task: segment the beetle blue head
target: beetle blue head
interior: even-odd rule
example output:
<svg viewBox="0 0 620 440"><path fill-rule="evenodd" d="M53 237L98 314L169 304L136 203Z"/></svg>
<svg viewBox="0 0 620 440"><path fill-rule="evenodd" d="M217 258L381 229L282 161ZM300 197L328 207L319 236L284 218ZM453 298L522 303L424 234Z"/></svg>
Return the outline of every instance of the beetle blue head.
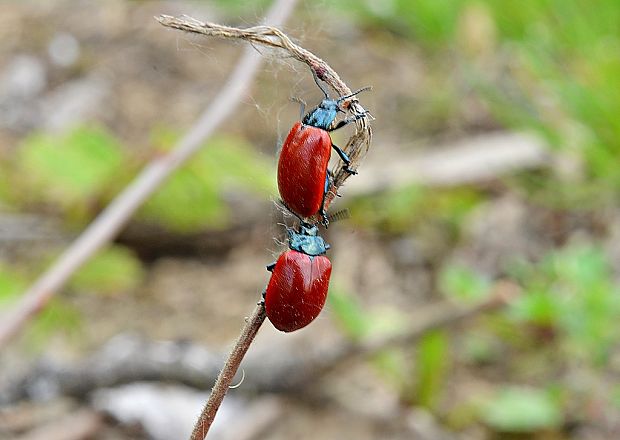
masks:
<svg viewBox="0 0 620 440"><path fill-rule="evenodd" d="M321 83L315 71L312 71L315 82L325 96L321 103L307 114L303 118L302 123L311 126L328 131L332 128L338 112L345 113L345 112L340 106L343 101L353 97L359 93L370 89L369 87L363 88L344 96L342 96L337 99L331 99L326 88Z"/></svg>
<svg viewBox="0 0 620 440"><path fill-rule="evenodd" d="M318 235L318 228L316 225L308 226L301 225L299 233L289 228L287 231L289 236L289 245L290 249L298 251L311 256L315 256L325 254L330 247L329 244L325 243L324 239Z"/></svg>
<svg viewBox="0 0 620 440"><path fill-rule="evenodd" d="M306 115L303 120L303 124L319 128L325 130L329 129L336 118L338 111L340 110L338 101L330 99L324 99L320 104Z"/></svg>

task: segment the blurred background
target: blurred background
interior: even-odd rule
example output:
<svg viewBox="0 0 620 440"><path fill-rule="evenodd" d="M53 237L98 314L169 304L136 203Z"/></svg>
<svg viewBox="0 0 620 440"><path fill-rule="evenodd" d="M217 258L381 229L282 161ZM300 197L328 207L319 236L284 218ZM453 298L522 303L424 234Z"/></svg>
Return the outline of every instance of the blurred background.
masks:
<svg viewBox="0 0 620 440"><path fill-rule="evenodd" d="M303 46L327 60L352 89L373 85L359 100L374 116L374 142L357 175L348 180L331 211L348 207L352 218L332 225L326 233L333 269L328 302L320 317L305 329L285 336L266 322L242 367L245 377L240 387L230 391L209 438L220 439L529 439L620 439L620 283L620 3L616 0L523 0L516 2L473 0L301 1L283 29ZM265 268L283 249L282 213L275 207L277 150L299 113L293 95L315 104L321 97L306 66L266 53L267 60L249 94L217 134L144 205L114 242L92 259L0 355L0 439L174 439L187 437L230 345L269 279ZM259 23L269 5L267 1L54 2L4 2L0 20L0 307L7 311L29 285L148 161L171 148L220 90L245 45L186 35L161 27L152 16L166 13L244 27ZM455 307L473 307L507 291L513 298L507 306L458 318ZM399 343L347 356L347 346L402 334ZM347 141L347 130L333 135L337 144ZM429 328L411 335L410 327L421 323Z"/></svg>

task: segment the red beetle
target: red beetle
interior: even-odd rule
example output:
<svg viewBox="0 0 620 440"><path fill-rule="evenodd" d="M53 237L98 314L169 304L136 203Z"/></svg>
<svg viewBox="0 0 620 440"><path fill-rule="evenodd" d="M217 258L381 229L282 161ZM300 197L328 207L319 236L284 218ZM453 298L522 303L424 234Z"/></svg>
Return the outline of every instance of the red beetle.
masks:
<svg viewBox="0 0 620 440"><path fill-rule="evenodd" d="M321 237L317 235L318 230L316 226L307 227L302 225L299 233L289 230L289 245L290 249L281 254L277 261L268 267L272 274L264 295L264 302L267 316L276 328L284 332L291 332L305 327L317 317L325 304L332 267L329 259L323 255L329 247Z"/></svg>
<svg viewBox="0 0 620 440"><path fill-rule="evenodd" d="M343 96L335 100L330 99L328 93L321 85L315 74L315 80L317 84L325 94L325 99L315 108L303 117L305 105L302 101L301 114L303 118L294 125L283 144L278 163L278 189L283 202L286 207L302 219L311 217L319 212L323 218L323 223L327 226L327 219L324 210L324 201L329 183L329 176L328 165L331 153L333 147L345 164L344 170L352 174L357 173L349 168L350 160L346 153L332 142L329 132L336 130L364 116L364 114L346 118L334 124L338 112L344 112L340 106L344 100L352 97L368 88L361 89L349 95Z"/></svg>

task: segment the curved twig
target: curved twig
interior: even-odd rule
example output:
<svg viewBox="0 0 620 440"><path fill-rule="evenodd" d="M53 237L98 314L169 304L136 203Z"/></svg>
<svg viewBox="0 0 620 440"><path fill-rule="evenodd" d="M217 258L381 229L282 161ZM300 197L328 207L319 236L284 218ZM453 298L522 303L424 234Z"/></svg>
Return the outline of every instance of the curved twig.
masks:
<svg viewBox="0 0 620 440"><path fill-rule="evenodd" d="M345 84L337 73L323 60L311 52L292 42L290 38L279 29L269 26L256 26L243 29L207 22L203 22L187 16L177 17L162 15L156 18L162 25L184 31L213 37L242 40L280 50L286 55L308 65L318 78L333 88L339 97L351 94L351 89ZM360 118L356 120L356 130L343 149L351 160L351 168L355 170L368 151L372 137L372 132L369 122L368 115L355 96L344 101L344 105L351 114ZM338 189L350 175L341 165L336 169L326 197L324 207L328 207L336 196ZM316 222L320 221L320 217L316 216L312 219Z"/></svg>

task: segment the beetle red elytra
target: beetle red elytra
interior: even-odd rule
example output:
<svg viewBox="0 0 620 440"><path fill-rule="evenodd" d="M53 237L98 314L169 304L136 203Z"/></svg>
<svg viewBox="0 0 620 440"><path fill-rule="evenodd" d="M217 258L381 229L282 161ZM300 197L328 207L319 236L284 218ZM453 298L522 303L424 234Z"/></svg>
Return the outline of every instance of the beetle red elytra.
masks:
<svg viewBox="0 0 620 440"><path fill-rule="evenodd" d="M288 230L290 249L281 254L275 263L267 267L272 274L264 294L264 301L267 317L277 329L287 333L303 328L313 321L321 312L326 300L332 267L330 260L324 255L329 247L318 234L318 229L315 225L309 227L302 225L299 232Z"/></svg>
<svg viewBox="0 0 620 440"><path fill-rule="evenodd" d="M289 133L282 147L278 162L278 187L280 195L285 206L302 220L313 216L318 213L322 216L323 224L327 226L328 222L324 207L325 196L329 185L329 176L328 165L333 147L345 165L344 170L352 174L357 174L354 170L350 169L350 160L346 153L332 142L329 132L336 130L366 115L366 113L346 118L336 123L337 112L345 113L341 106L342 102L370 88L366 87L348 95L342 96L335 100L329 98L328 92L320 83L318 79L314 73L315 81L326 97L321 103L304 116L305 103L301 102L301 121L296 122Z"/></svg>

